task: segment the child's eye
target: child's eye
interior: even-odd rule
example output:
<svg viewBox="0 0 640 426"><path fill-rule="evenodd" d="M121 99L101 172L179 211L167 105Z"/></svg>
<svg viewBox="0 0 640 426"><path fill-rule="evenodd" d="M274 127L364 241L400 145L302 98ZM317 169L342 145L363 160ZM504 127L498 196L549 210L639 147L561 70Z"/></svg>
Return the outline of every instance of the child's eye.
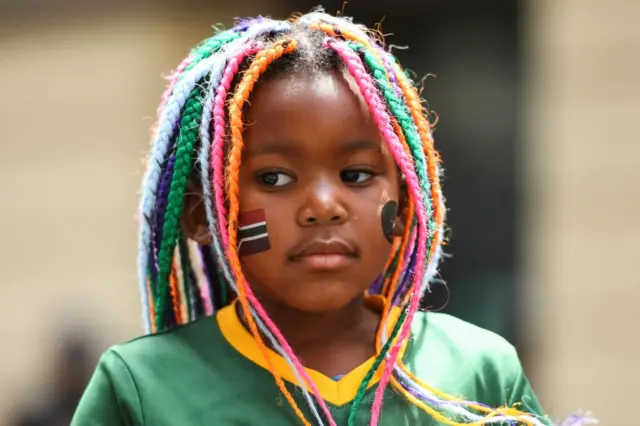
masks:
<svg viewBox="0 0 640 426"><path fill-rule="evenodd" d="M341 178L344 182L349 183L364 183L370 180L374 175L370 172L362 170L347 170L341 172Z"/></svg>
<svg viewBox="0 0 640 426"><path fill-rule="evenodd" d="M269 172L260 174L257 178L259 182L263 185L273 187L280 187L288 184L294 181L294 178L285 173L279 172Z"/></svg>

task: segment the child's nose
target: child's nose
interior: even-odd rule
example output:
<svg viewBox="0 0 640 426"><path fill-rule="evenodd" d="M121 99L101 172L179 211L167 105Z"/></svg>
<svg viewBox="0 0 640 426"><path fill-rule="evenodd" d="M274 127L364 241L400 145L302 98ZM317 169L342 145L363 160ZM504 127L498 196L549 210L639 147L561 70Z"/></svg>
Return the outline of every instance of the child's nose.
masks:
<svg viewBox="0 0 640 426"><path fill-rule="evenodd" d="M327 183L323 183L315 186L308 190L303 204L299 212L298 221L301 226L308 226L326 224L339 224L344 222L347 218L347 211L340 196L340 190Z"/></svg>

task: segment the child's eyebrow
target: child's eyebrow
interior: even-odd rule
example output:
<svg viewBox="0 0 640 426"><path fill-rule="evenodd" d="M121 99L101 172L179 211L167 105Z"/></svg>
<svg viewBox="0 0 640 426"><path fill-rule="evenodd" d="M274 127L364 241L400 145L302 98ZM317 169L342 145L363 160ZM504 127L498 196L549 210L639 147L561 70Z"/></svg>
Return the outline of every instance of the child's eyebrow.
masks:
<svg viewBox="0 0 640 426"><path fill-rule="evenodd" d="M382 146L378 143L368 140L356 140L354 141L350 141L342 142L340 147L340 151L345 152L352 152L365 150L369 150L380 151Z"/></svg>
<svg viewBox="0 0 640 426"><path fill-rule="evenodd" d="M259 148L253 147L247 149L246 154L247 156L272 155L280 155L292 157L298 157L302 154L299 146L294 143L289 143L277 142L264 142ZM381 147L380 144L369 140L355 140L351 141L339 142L338 150L342 153L349 153L366 150L380 151Z"/></svg>
<svg viewBox="0 0 640 426"><path fill-rule="evenodd" d="M255 156L262 155L275 154L295 157L300 155L300 151L298 147L294 143L272 142L267 142L262 144L258 149L254 147L247 149L246 154L248 156Z"/></svg>

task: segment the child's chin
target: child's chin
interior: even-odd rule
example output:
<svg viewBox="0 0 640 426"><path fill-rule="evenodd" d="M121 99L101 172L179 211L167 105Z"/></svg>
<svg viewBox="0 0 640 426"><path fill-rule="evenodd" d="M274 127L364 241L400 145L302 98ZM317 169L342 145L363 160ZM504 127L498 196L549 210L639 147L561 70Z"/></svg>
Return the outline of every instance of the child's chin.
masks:
<svg viewBox="0 0 640 426"><path fill-rule="evenodd" d="M287 301L290 306L294 307L298 310L311 313L326 313L343 309L352 303L357 299L361 298L363 291L345 291L344 287L331 292L330 286L322 291L308 291L301 294L292 294L287 297Z"/></svg>

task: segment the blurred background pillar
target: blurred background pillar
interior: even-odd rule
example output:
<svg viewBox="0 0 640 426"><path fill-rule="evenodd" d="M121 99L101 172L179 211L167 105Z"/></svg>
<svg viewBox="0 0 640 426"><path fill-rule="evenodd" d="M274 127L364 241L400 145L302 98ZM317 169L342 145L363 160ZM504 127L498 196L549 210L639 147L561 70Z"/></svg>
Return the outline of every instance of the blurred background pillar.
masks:
<svg viewBox="0 0 640 426"><path fill-rule="evenodd" d="M525 147L522 158L526 173L525 221L527 238L526 276L522 306L526 307L532 376L545 407L558 417L578 408L593 409L603 426L637 426L640 422L637 413L640 377L640 320L637 315L640 293L638 266L640 262L640 137L638 131L640 115L640 2L624 0L530 0L525 10L526 50L523 131Z"/></svg>

